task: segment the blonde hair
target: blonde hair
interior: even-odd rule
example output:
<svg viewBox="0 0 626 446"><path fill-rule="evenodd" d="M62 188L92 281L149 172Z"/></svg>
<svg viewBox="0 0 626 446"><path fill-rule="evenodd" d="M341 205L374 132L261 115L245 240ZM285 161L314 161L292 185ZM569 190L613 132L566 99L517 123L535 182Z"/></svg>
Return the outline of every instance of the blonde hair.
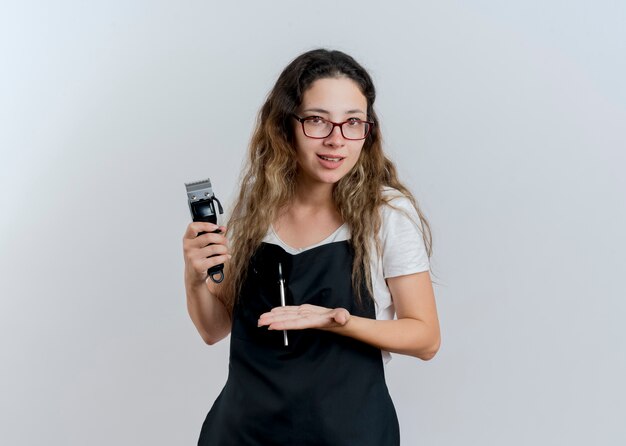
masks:
<svg viewBox="0 0 626 446"><path fill-rule="evenodd" d="M432 254L432 239L429 225L412 194L398 179L395 165L384 155L378 119L374 110L375 90L369 74L351 57L343 52L318 49L302 54L291 62L282 72L260 111L250 144L237 200L228 223L230 246L232 257L227 267L227 274L218 296L231 313L245 277L249 261L281 209L290 203L295 193L297 166L294 144L293 115L301 103L303 94L314 81L323 78L345 77L354 81L366 98L368 119L375 124L364 142L360 156L354 168L337 183L333 190L333 200L342 218L348 225L351 235L350 243L354 254L352 281L357 301L361 303L363 286L372 297L371 276L369 262L372 255L370 241L374 238L376 249L381 250L377 235L381 225L380 208L389 200L382 194L385 186L395 188L407 197L415 207L421 222L422 234L429 259Z"/></svg>

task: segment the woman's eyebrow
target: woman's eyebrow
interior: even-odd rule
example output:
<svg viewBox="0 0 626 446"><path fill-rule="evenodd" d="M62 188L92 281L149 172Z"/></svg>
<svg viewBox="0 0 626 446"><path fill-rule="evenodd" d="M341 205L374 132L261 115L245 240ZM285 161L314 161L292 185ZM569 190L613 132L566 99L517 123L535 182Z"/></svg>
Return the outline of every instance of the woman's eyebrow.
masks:
<svg viewBox="0 0 626 446"><path fill-rule="evenodd" d="M311 108L303 110L303 113L308 112L312 112L329 114L331 113L327 110L319 108ZM366 114L365 112L359 109L352 109L346 111L345 114L350 114L357 113Z"/></svg>
<svg viewBox="0 0 626 446"><path fill-rule="evenodd" d="M304 112L308 112L323 113L328 114L330 113L326 110L317 108L311 108L303 110L303 114Z"/></svg>
<svg viewBox="0 0 626 446"><path fill-rule="evenodd" d="M354 109L346 111L346 114L350 114L357 113L366 114L365 112L359 109Z"/></svg>

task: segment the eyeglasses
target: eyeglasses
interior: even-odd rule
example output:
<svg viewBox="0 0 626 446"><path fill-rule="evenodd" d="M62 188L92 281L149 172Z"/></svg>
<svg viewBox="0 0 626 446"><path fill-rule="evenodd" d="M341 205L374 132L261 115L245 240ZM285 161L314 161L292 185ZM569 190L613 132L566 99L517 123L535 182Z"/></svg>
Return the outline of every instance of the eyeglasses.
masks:
<svg viewBox="0 0 626 446"><path fill-rule="evenodd" d="M316 139L323 139L329 137L336 126L339 126L342 136L348 140L364 140L369 134L375 122L364 121L359 119L353 118L343 122L337 123L330 121L318 116L313 116L302 118L294 114L293 116L301 123L305 136Z"/></svg>

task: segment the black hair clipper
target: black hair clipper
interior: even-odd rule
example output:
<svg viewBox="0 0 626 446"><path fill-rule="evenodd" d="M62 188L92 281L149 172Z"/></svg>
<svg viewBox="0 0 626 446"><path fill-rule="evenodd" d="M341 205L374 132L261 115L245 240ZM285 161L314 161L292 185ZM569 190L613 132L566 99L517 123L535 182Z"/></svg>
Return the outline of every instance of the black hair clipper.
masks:
<svg viewBox="0 0 626 446"><path fill-rule="evenodd" d="M193 221L207 222L217 224L217 215L215 211L214 201L218 206L219 213L223 215L223 209L221 204L214 194L212 190L210 179L189 183L185 183L190 211ZM221 283L225 277L223 272L224 264L219 264L208 269L208 275L214 283ZM205 234L207 232L201 232L197 235ZM221 232L218 228L215 233Z"/></svg>

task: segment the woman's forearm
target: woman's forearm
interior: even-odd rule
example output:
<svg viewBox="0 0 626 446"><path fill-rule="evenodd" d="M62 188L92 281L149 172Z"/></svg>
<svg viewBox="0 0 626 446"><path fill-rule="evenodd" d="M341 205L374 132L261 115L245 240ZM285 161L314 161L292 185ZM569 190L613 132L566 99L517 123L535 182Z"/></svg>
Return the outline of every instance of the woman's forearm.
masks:
<svg viewBox="0 0 626 446"><path fill-rule="evenodd" d="M206 283L201 282L193 285L185 282L188 312L195 326L202 338L207 344L212 345L225 337L229 334L231 327L231 322L229 314L221 301L213 294L209 290Z"/></svg>
<svg viewBox="0 0 626 446"><path fill-rule="evenodd" d="M424 322L416 319L406 318L395 320L376 320L352 315L345 325L325 329L336 333L353 338L387 351L413 356L425 360L432 359L440 347L440 336L439 327L431 327Z"/></svg>

